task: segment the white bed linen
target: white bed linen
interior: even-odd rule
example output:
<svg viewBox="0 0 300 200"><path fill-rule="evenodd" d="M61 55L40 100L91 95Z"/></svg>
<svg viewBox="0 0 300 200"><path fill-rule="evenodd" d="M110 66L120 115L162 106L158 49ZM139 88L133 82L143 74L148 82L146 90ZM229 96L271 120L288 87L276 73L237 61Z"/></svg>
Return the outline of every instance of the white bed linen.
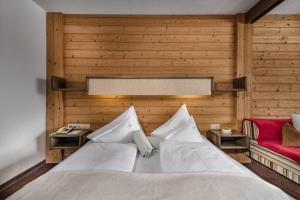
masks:
<svg viewBox="0 0 300 200"><path fill-rule="evenodd" d="M203 140L201 135L197 127L195 120L194 119L192 115L187 122L177 130L170 134L165 138L168 140L173 140L183 142L202 142Z"/></svg>
<svg viewBox="0 0 300 200"><path fill-rule="evenodd" d="M30 183L10 197L9 200L41 200L84 199L86 200L99 199L121 199L125 200L138 199L151 200L155 199L178 200L186 199L235 200L247 200L251 199L260 200L286 200L290 199L286 194L276 187L262 180L240 164L227 156L205 139L202 143L198 143L196 147L192 144L183 144L183 146L176 144L171 149L170 144L162 144L163 148L168 148L168 151L173 151L172 154L180 154L177 156L165 159L170 154L165 152L167 150L162 148L163 154L157 150L151 158L144 158L136 155L136 148L134 144L118 144L96 143L89 142L79 150L49 172ZM165 171L169 172L174 171L191 171L194 173L162 173L160 162L161 159L165 168L165 162L172 162ZM125 173L132 170L135 158L136 160L134 171L139 173ZM208 154L203 157L203 153ZM233 168L229 170L229 166ZM189 165L197 167L190 167Z"/></svg>
<svg viewBox="0 0 300 200"><path fill-rule="evenodd" d="M52 169L52 171L59 171L82 170L107 170L128 172L132 172L134 165L136 157L137 151L136 145L132 143L125 144L115 143L103 143L89 142L73 154Z"/></svg>
<svg viewBox="0 0 300 200"><path fill-rule="evenodd" d="M138 118L135 110L133 106L130 106L128 109L111 122L100 128L94 131L86 137L88 138L88 139L96 141L99 140L107 134L112 135L108 133L113 133L113 129L125 123L128 119L132 118L136 120L133 120L134 127L138 127L138 129L141 129L141 127L138 121ZM107 140L109 137L105 136ZM112 138L115 139L115 138L116 137ZM122 137L121 138L122 140Z"/></svg>
<svg viewBox="0 0 300 200"><path fill-rule="evenodd" d="M150 158L145 158L138 153L137 156L133 172L140 173L159 173L182 172L223 172L246 173L255 175L248 169L239 163L217 148L209 141L202 135L203 143L184 143L176 141L167 141L177 144L181 143L183 145L180 145L181 153L174 150L179 148L175 146L171 146L169 149L171 155L165 155L168 157L166 158L161 157L160 149L154 149L153 154ZM202 154L202 151L208 155L204 157L199 158L200 154L193 155L191 148L196 148L194 147L202 149L196 153ZM161 163L166 163L172 167L171 171L167 169L163 170ZM179 153L178 157L174 154ZM211 158L205 160L206 157ZM173 161L173 156L176 158ZM182 152L186 152L185 154ZM206 151L209 153L204 152ZM169 160L172 159L172 161Z"/></svg>
<svg viewBox="0 0 300 200"><path fill-rule="evenodd" d="M201 173L155 174L115 172L75 171L69 172L54 172L48 173L30 183L7 199L10 200L93 200L97 199L110 200L115 200L119 199L126 200L162 200L160 199L169 200L243 200L288 200L289 198L286 194L276 187L269 184L257 177L243 174L221 173L209 173L205 172Z"/></svg>
<svg viewBox="0 0 300 200"><path fill-rule="evenodd" d="M185 172L219 172L246 173L251 173L248 169L235 161L223 152L210 143L207 139L203 137L203 142L201 143L181 142L169 140L160 143L160 160L162 172L166 173Z"/></svg>
<svg viewBox="0 0 300 200"><path fill-rule="evenodd" d="M159 149L155 149L152 154L151 157L147 158L138 153L137 155L135 164L133 172L140 173L162 173L161 169L160 160L160 154Z"/></svg>
<svg viewBox="0 0 300 200"><path fill-rule="evenodd" d="M181 127L185 125L186 122L188 122L190 115L187 109L186 104L183 104L169 120L159 127L154 130L150 135L154 135L159 136L164 138L165 137L172 133Z"/></svg>

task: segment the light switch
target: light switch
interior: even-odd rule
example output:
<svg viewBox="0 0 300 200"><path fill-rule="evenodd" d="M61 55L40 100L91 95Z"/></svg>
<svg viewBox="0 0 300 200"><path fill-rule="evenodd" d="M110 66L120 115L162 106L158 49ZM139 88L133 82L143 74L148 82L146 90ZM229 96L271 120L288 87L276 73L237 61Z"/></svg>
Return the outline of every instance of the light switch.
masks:
<svg viewBox="0 0 300 200"><path fill-rule="evenodd" d="M210 129L220 129L220 124L210 124Z"/></svg>

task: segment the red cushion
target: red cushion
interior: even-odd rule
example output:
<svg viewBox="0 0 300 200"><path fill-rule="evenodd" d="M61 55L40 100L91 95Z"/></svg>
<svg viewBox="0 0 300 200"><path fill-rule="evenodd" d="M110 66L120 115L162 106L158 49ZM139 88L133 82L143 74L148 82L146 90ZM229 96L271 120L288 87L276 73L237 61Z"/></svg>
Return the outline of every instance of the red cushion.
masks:
<svg viewBox="0 0 300 200"><path fill-rule="evenodd" d="M284 156L293 160L299 164L300 164L300 147L293 147L283 146L281 141L277 140L272 140L268 141L265 141L260 143L260 145L271 150Z"/></svg>
<svg viewBox="0 0 300 200"><path fill-rule="evenodd" d="M256 124L257 128L258 126L259 132L258 138L257 140L259 144L262 142L272 140L277 140L282 141L282 129L284 124L288 122L292 123L291 122L291 119L246 119Z"/></svg>

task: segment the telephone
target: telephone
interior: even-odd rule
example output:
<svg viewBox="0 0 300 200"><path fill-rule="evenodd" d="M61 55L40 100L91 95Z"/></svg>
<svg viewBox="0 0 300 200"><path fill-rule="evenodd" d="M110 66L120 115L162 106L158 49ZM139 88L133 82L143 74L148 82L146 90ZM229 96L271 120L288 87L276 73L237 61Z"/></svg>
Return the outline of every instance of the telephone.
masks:
<svg viewBox="0 0 300 200"><path fill-rule="evenodd" d="M70 126L67 126L63 127L57 130L56 133L65 134L71 132L74 128Z"/></svg>

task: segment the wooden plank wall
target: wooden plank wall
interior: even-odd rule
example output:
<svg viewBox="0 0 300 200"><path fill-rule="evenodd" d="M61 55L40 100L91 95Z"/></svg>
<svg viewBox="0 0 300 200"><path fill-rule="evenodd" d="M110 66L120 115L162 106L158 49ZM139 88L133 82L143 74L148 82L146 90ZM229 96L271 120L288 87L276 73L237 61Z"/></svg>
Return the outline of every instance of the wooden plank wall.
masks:
<svg viewBox="0 0 300 200"><path fill-rule="evenodd" d="M79 86L83 84L87 75L112 76L126 75L131 76L146 76L153 77L184 76L188 77L199 76L214 76L218 87L228 87L236 74L236 18L232 16L114 16L89 15L64 15L64 54L65 76L70 85ZM144 129L148 133L163 123L178 109L181 104L186 103L191 114L195 116L198 125L202 132L208 129L211 123L220 123L224 126L234 127L236 120L236 97L231 93L222 93L211 96L205 96L197 98L185 98L179 97L167 98L161 97L155 98L143 97L111 97L89 96L82 92L67 92L64 97L64 123L90 123L93 128L98 128L109 122L117 116L132 104L136 107L139 117Z"/></svg>
<svg viewBox="0 0 300 200"><path fill-rule="evenodd" d="M300 113L300 15L289 15L285 16L268 16L261 19L253 25L252 50L252 71L253 75L252 82L252 116L260 118L288 118L293 113Z"/></svg>
<svg viewBox="0 0 300 200"><path fill-rule="evenodd" d="M63 126L64 122L64 116L63 93L56 91L52 91L51 86L51 76L53 75L57 76L64 77L64 69L63 46L63 31L64 25L63 21L64 17L61 13L48 13L46 20L47 28L46 26L47 42L47 83L46 106L46 161L49 163L57 162L61 159L61 155L59 150L50 150L49 147L48 135L59 128Z"/></svg>

